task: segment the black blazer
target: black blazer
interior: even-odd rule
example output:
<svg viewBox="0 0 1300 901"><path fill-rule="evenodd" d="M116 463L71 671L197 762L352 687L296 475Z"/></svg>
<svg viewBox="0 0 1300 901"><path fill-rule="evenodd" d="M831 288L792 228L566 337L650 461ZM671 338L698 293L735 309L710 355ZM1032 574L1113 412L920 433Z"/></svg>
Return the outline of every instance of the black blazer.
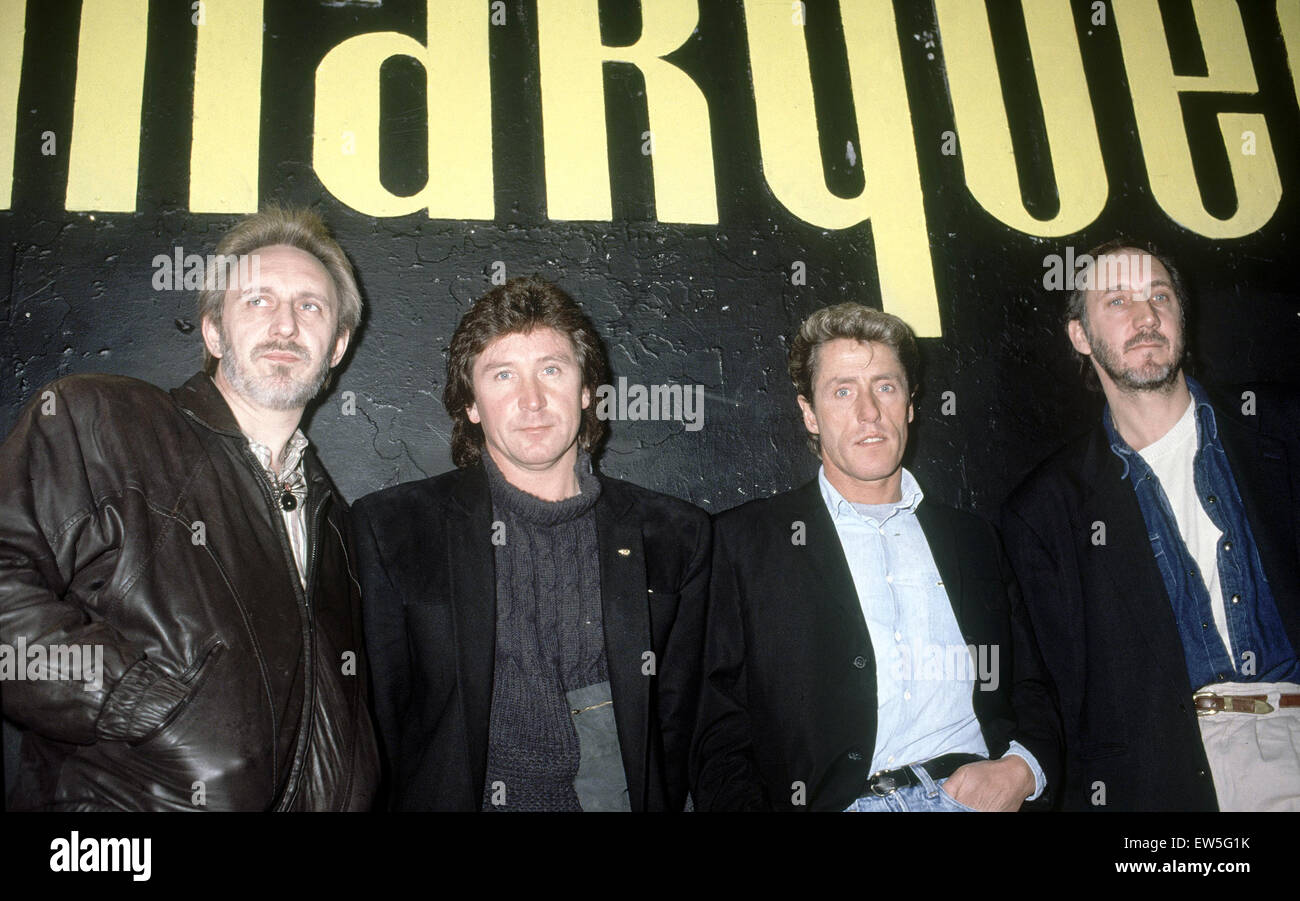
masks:
<svg viewBox="0 0 1300 901"><path fill-rule="evenodd" d="M495 648L496 592L490 492L482 465L387 489L362 498L353 506L367 643L373 680L376 717L387 768L388 807L400 810L479 810L485 777ZM688 503L601 475L602 491L594 509L599 550L605 647L619 740L632 810L682 810L687 796L687 758L697 696L710 549L708 515ZM649 651L654 653L653 675L645 675Z"/></svg>
<svg viewBox="0 0 1300 901"><path fill-rule="evenodd" d="M703 810L843 810L866 789L876 739L877 717L876 665L871 641L848 564L816 479L795 491L748 503L714 518L714 558L700 711L692 762L696 805ZM999 646L999 685L995 691L973 691L973 705L991 755L1000 757L1014 736L1034 754L1053 786L1059 753L1053 702L1040 678L1031 636L1024 633L1015 586L992 527L975 516L922 501L916 510L966 643ZM805 544L792 541L797 522L803 524ZM795 782L805 786L801 805Z"/></svg>
<svg viewBox="0 0 1300 901"><path fill-rule="evenodd" d="M1038 467L1009 497L1002 514L1003 534L1047 668L1059 694L1066 751L1062 801L1067 810L1217 810L1218 803L1191 700L1193 693L1172 608L1152 550L1136 495L1100 423L1091 432L1060 450ZM1300 649L1300 467L1300 419L1294 399L1282 400L1260 389L1254 415L1241 415L1242 401L1214 404L1218 433L1238 485L1263 566L1293 648ZM1093 544L1098 522L1105 527L1105 544Z"/></svg>

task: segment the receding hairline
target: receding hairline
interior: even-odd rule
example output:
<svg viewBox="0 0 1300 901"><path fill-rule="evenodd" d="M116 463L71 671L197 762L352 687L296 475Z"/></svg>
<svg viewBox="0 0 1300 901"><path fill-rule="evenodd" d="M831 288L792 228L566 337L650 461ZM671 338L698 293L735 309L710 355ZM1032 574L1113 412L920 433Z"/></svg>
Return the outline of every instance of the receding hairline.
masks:
<svg viewBox="0 0 1300 901"><path fill-rule="evenodd" d="M329 265L315 254L310 251L292 244L279 242L274 244L263 245L253 249L244 254L227 255L236 261L235 270L237 280L239 272L238 258L241 256L252 257L269 250L278 249L293 251L295 255L305 256L316 264L322 273L329 292L328 296L322 296L314 290L294 290L290 297L297 298L306 296L330 302L331 308L337 319L341 311L342 302L341 293ZM227 303L232 297L239 298L251 291L263 289L260 280L243 286L237 282L226 287L222 294L222 304ZM212 313L204 313L204 318L211 318Z"/></svg>
<svg viewBox="0 0 1300 901"><path fill-rule="evenodd" d="M1099 260L1116 259L1127 257L1148 257L1152 262L1152 271L1154 276L1154 266L1159 265L1167 278L1154 278L1147 285L1163 284L1177 293L1177 289L1173 282L1173 275L1157 254L1139 247L1125 245L1109 250L1094 257L1091 264L1096 269ZM1094 293L1101 293L1126 289L1110 286L1102 288L1088 288L1085 292L1085 297ZM1123 271L1131 276L1132 272L1132 267L1125 266ZM1111 266L1101 267L1104 274L1112 271Z"/></svg>
<svg viewBox="0 0 1300 901"><path fill-rule="evenodd" d="M1092 261L1095 268L1098 260L1127 256L1144 256L1151 260L1152 280L1141 285L1134 285L1134 273L1130 264L1122 268L1101 267L1101 272L1109 276L1113 274L1118 278L1122 274L1128 278L1128 286L1110 285L1109 278L1104 287L1089 287L1083 294L1085 300L1092 297L1126 291L1150 290L1158 286L1163 286L1170 290L1181 305L1184 301L1174 282L1174 275L1159 257L1139 247L1119 247L1098 256ZM1157 276L1155 267L1159 267L1164 276Z"/></svg>

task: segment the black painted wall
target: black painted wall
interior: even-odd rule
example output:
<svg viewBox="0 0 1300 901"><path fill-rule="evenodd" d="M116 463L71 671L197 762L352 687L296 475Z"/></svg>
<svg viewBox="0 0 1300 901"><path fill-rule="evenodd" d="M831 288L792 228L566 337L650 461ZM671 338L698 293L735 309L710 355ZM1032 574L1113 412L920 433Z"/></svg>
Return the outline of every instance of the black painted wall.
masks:
<svg viewBox="0 0 1300 901"><path fill-rule="evenodd" d="M446 347L458 318L489 285L492 263L556 280L580 301L605 337L615 375L634 382L704 384L707 398L703 430L690 432L673 422L615 422L602 469L718 511L814 475L785 368L788 335L813 309L849 298L879 306L870 225L831 233L798 220L775 202L762 178L740 0L704 0L695 37L670 57L699 83L710 105L720 225L669 226L655 221L649 165L638 149L646 117L641 76L629 66L606 65L614 222L554 223L546 218L534 8L531 0L508 0L508 23L491 31L497 219L490 222L444 222L418 215L380 221L348 209L325 192L311 168L314 69L326 51L352 34L391 28L424 39L424 3L389 0L381 5L266 1L260 177L262 199L316 205L356 263L368 306L366 320L332 392L312 412L308 432L347 498L449 468L449 421L441 405ZM1261 94L1194 97L1184 103L1207 206L1225 216L1236 204L1214 115L1227 109L1267 115L1285 195L1271 223L1248 238L1216 242L1188 232L1166 217L1149 195L1115 28L1088 28L1089 3L1074 4L1110 185L1109 205L1086 233L1059 240L1034 239L998 223L970 197L957 158L941 155L939 134L952 126L942 46L929 2L895 3L941 302L944 338L923 340L926 374L908 462L930 497L989 515L1031 465L1088 423L1098 405L1079 383L1058 318L1064 296L1042 290L1043 256L1073 245L1079 252L1119 231L1149 237L1174 254L1195 294L1189 332L1204 381L1300 380L1300 293L1293 278L1297 174L1297 102L1272 2L1241 3ZM197 370L201 350L191 294L153 291L151 259L178 246L207 254L235 218L186 211L194 40L187 3L152 2L137 211L93 214L62 209L68 155L42 156L40 134L71 132L79 3L29 3L12 210L0 211L0 429L7 433L21 405L45 382L76 371L128 374L170 387ZM1050 216L1057 202L1019 4L989 4L1018 159L1029 209ZM853 108L836 4L813 2L807 28L828 186L847 197L860 191L864 173L844 155L846 142L861 145ZM418 67L397 63L385 68L385 181L392 191L410 194L425 182L423 100ZM1175 65L1190 75L1205 69L1187 0L1162 2ZM605 42L628 43L639 34L639 5L629 0L601 4ZM794 260L807 263L808 284L789 283ZM941 394L956 392L956 416L940 416ZM357 415L341 413L343 391L355 391Z"/></svg>

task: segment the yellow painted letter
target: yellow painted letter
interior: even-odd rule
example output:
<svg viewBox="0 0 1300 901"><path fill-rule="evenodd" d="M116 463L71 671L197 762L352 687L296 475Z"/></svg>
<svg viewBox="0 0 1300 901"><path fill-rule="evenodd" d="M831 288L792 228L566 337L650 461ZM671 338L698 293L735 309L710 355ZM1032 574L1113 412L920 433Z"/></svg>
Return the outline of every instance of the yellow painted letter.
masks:
<svg viewBox="0 0 1300 901"><path fill-rule="evenodd" d="M478 0L432 0L427 5L427 47L405 34L387 32L366 33L343 41L326 55L317 69L313 164L322 184L344 204L370 216L402 216L427 208L430 218L492 219L494 215L490 81L488 47L489 10ZM380 102L380 66L393 56L409 56L423 65L427 80L429 180L423 189L410 197L397 196L385 188L379 178Z"/></svg>
<svg viewBox="0 0 1300 901"><path fill-rule="evenodd" d="M658 0L642 3L642 34L633 46L607 47L601 44L597 0L538 0L539 58L548 217L559 220L607 220L612 218L602 64L607 60L635 64L645 80L650 136L624 135L621 140L651 149L657 220L664 222L715 224L718 219L708 106L697 85L681 70L661 58L687 42L696 26L698 12L695 0Z"/></svg>
<svg viewBox="0 0 1300 901"><path fill-rule="evenodd" d="M1236 238L1258 230L1273 216L1281 196L1281 184L1265 117L1257 113L1219 113L1218 119L1237 196L1237 211L1227 219L1219 219L1205 211L1195 176L1179 95L1186 92L1256 93L1258 89L1240 13L1234 0L1193 0L1193 8L1208 72L1207 76L1181 76L1173 73L1165 30L1156 0L1114 0L1114 19L1118 25L1128 81L1151 189L1157 202L1174 221L1208 238Z"/></svg>
<svg viewBox="0 0 1300 901"><path fill-rule="evenodd" d="M193 132L190 173L190 212L210 213L255 212L258 207L258 183L261 87L262 78L263 10L262 0L207 0L204 21L197 28Z"/></svg>
<svg viewBox="0 0 1300 901"><path fill-rule="evenodd" d="M26 0L0 0L0 209L9 209L11 201L17 119L17 110L23 55Z"/></svg>
<svg viewBox="0 0 1300 901"><path fill-rule="evenodd" d="M917 158L891 0L842 0L841 11L853 95L858 121L865 186L860 195L845 200L827 190L821 157L804 28L792 24L787 0L745 0L745 14L764 177L778 200L795 215L822 228L845 229L870 219L882 300L885 309L907 320L918 336L939 336L941 329Z"/></svg>
<svg viewBox="0 0 1300 901"><path fill-rule="evenodd" d="M966 0L936 0L937 14L966 183L975 199L998 220L1024 233L1050 238L1080 231L1093 222L1105 206L1108 193L1107 179L1069 0L1032 0L1022 4L1060 205L1056 215L1044 221L1031 216L1024 207L985 3Z"/></svg>
<svg viewBox="0 0 1300 901"><path fill-rule="evenodd" d="M84 0L81 12L74 108L65 207L70 210L133 211L136 206L142 100L146 51L148 0Z"/></svg>
<svg viewBox="0 0 1300 901"><path fill-rule="evenodd" d="M1292 79L1293 91L1300 103L1300 0L1277 0L1277 14L1287 53L1289 69Z"/></svg>

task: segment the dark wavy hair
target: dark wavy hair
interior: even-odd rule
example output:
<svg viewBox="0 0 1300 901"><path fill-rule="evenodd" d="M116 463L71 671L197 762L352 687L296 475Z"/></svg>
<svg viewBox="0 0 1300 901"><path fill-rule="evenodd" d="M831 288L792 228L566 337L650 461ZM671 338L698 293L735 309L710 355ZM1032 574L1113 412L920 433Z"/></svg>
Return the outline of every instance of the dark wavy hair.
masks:
<svg viewBox="0 0 1300 901"><path fill-rule="evenodd" d="M1089 250L1085 256L1094 267L1104 257L1120 257L1119 251L1134 250L1147 254L1162 264L1169 274L1173 289L1179 301L1180 322L1184 343L1183 368L1190 366L1190 354L1186 324L1188 297L1181 274L1171 259L1155 247L1151 242L1119 236L1096 246ZM1062 321L1067 330L1070 321L1078 320L1086 333L1088 324L1086 299L1089 269L1085 268L1077 274L1075 284L1068 297ZM1098 392L1102 391L1100 381L1088 355L1082 354L1070 343L1070 352L1077 364L1086 387L1091 391Z"/></svg>
<svg viewBox="0 0 1300 901"><path fill-rule="evenodd" d="M827 342L841 338L864 342L880 343L893 349L903 367L909 397L915 397L920 386L920 359L914 333L908 324L899 317L853 302L847 302L817 310L802 323L792 342L788 362L788 372L797 393L811 403L813 399L819 348ZM808 443L814 454L820 455L820 437L809 432Z"/></svg>
<svg viewBox="0 0 1300 901"><path fill-rule="evenodd" d="M475 403L472 374L476 358L491 341L513 333L527 334L538 328L551 328L570 339L582 376L582 384L591 394L591 403L582 413L578 437L579 446L594 456L607 435L608 425L596 415L597 387L608 382L608 365L599 335L575 301L558 286L538 276L512 278L481 296L460 321L450 343L443 403L453 423L451 450L455 465L462 468L477 464L481 459L484 437L482 427L469 420L467 408Z"/></svg>

